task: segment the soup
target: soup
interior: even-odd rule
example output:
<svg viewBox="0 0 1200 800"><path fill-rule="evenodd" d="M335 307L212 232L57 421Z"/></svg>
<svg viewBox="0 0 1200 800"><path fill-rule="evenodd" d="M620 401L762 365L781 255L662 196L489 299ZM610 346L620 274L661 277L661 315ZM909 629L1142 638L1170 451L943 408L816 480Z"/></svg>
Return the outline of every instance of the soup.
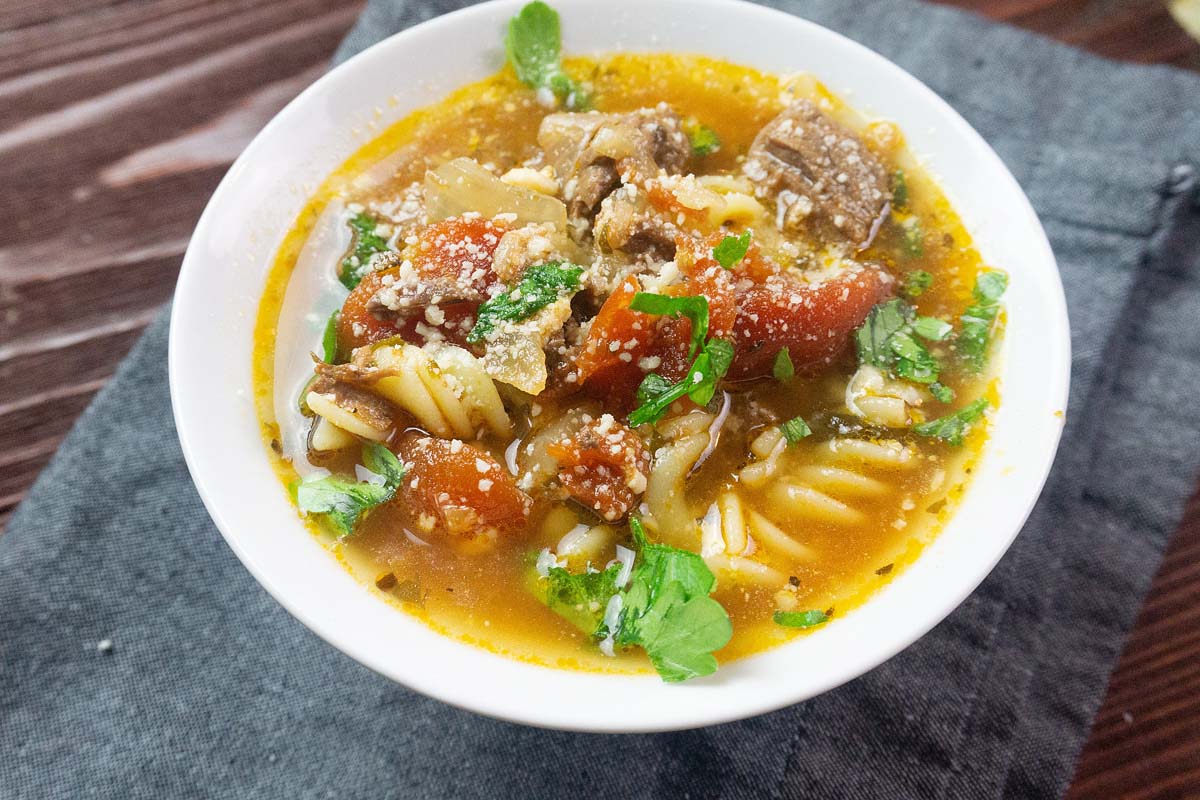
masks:
<svg viewBox="0 0 1200 800"><path fill-rule="evenodd" d="M617 672L657 671L668 682L706 675L723 662L785 642L852 609L915 558L951 512L987 436L987 411L999 401L987 362L1001 323L1005 273L984 266L954 212L888 121L864 119L809 76L777 76L697 56L653 54L560 59L557 14L533 2L509 24L507 68L384 131L319 188L279 252L261 305L255 345L257 401L272 456L311 528L370 589L442 632L513 657L553 666Z"/></svg>

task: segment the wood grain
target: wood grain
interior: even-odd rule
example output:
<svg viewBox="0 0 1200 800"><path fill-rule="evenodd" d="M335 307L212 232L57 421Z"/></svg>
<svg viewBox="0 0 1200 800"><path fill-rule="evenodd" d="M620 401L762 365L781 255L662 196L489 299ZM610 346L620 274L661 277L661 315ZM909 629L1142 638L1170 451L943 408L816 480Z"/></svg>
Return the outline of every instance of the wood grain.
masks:
<svg viewBox="0 0 1200 800"><path fill-rule="evenodd" d="M181 257L196 220L224 171L258 129L324 69L337 44L362 8L361 0L0 0L0 187L0 407L0 528L71 425L172 291ZM1200 797L1200 495L1173 541L1117 669L1068 796L1073 799ZM1114 58L1150 63L1170 63L1200 71L1200 48L1174 23L1160 0L943 0Z"/></svg>

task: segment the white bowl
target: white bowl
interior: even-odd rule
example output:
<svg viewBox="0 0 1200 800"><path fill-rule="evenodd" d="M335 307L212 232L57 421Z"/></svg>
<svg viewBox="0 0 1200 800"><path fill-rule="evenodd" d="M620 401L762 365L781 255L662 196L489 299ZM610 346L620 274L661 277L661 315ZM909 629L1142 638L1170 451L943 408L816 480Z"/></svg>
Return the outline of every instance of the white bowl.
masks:
<svg viewBox="0 0 1200 800"><path fill-rule="evenodd" d="M361 663L420 692L477 712L528 724L575 730L626 732L688 728L752 716L812 697L860 675L915 641L955 609L982 580L1008 548L1034 505L1051 465L1063 423L1070 365L1067 312L1055 260L1036 215L1013 177L983 139L930 89L874 52L815 24L749 3L714 0L559 0L566 52L580 54L627 50L696 52L777 73L810 71L860 111L900 123L911 148L943 186L987 262L1010 272L1007 333L1002 349L1002 405L996 413L991 441L956 515L925 553L862 607L785 646L722 666L715 676L670 686L653 676L619 676L557 670L510 660L445 637L379 599L352 578L304 528L267 460L252 399L250 355L257 304L275 251L313 188L384 126L501 67L503 26L524 0L497 0L436 19L389 38L331 71L289 104L251 143L219 186L196 228L179 277L170 332L170 382L176 422L187 462L205 505L235 553L264 587L306 626Z"/></svg>

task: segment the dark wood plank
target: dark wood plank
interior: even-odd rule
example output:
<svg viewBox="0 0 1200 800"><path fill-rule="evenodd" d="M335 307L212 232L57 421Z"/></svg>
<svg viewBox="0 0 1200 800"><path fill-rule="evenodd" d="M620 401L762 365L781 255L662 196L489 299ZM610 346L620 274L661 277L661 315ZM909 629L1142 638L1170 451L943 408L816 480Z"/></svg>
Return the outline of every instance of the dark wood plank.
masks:
<svg viewBox="0 0 1200 800"><path fill-rule="evenodd" d="M271 116L325 69L332 52L361 9L361 2L334 4L321 0L169 0L98 2L77 1L68 4L10 3L0 24L0 177L7 190L0 194L0 215L9 222L0 228L0 421L0 527L73 421L172 291L182 253L204 203L230 163Z"/></svg>
<svg viewBox="0 0 1200 800"><path fill-rule="evenodd" d="M180 259L195 221L223 172L259 128L320 72L363 3L304 0L0 0L0 186L0 330L0 533L8 516L73 422L172 290ZM1118 666L1068 795L1073 799L1200 797L1200 494L1172 543ZM1174 23L1161 0L941 0L1114 58L1200 69L1200 47Z"/></svg>

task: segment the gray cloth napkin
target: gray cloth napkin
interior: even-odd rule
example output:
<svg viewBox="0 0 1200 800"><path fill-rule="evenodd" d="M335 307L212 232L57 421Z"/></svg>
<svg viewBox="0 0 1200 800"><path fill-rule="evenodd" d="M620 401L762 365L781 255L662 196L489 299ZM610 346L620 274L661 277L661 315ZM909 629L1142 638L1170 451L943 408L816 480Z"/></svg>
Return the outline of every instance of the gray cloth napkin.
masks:
<svg viewBox="0 0 1200 800"><path fill-rule="evenodd" d="M902 0L781 0L777 6L847 34L895 60L941 93L989 139L1022 182L1047 228L1066 282L1075 348L1070 421L1049 487L1017 543L980 590L932 633L875 671L813 701L743 722L678 734L606 736L546 732L486 719L413 694L360 666L309 633L261 590L219 537L195 494L175 438L166 386L166 315L155 323L75 428L0 538L0 797L421 798L671 798L814 797L831 798L1054 797L1064 790L1121 645L1194 480L1200 460L1200 216L1193 177L1200 160L1200 77L1169 69L1117 65L959 13ZM337 55L340 59L453 3L373 1Z"/></svg>

